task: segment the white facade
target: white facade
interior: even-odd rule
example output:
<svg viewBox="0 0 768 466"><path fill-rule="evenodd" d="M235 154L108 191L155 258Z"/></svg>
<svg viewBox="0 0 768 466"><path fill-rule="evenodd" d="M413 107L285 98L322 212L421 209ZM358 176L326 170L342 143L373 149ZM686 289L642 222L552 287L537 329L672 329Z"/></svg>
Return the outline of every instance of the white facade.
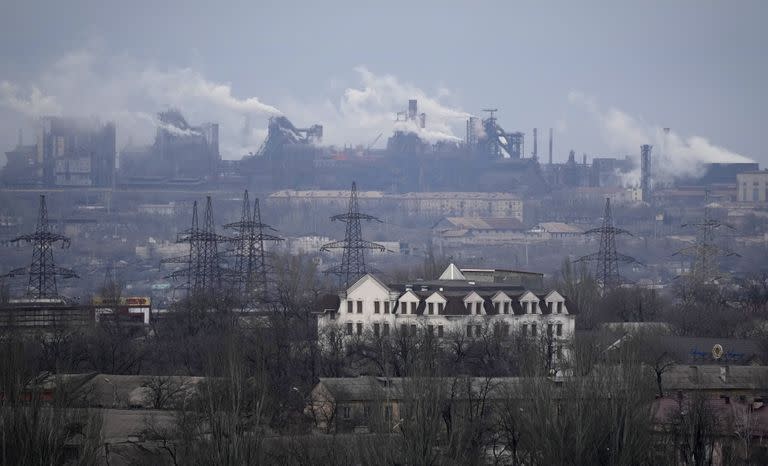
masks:
<svg viewBox="0 0 768 466"><path fill-rule="evenodd" d="M339 295L339 299L328 309L319 309L318 331L321 335L330 331L337 331L351 338L358 336L386 337L404 333L410 335L430 335L440 338L474 338L494 335L502 338L522 336L549 338L560 356L574 336L575 324L575 309L559 292L536 293L518 286L504 286L457 279L437 281L397 290L397 286L388 286L369 273Z"/></svg>
<svg viewBox="0 0 768 466"><path fill-rule="evenodd" d="M764 202L768 201L768 171L762 171L758 172L750 172L737 174L738 201L743 202Z"/></svg>

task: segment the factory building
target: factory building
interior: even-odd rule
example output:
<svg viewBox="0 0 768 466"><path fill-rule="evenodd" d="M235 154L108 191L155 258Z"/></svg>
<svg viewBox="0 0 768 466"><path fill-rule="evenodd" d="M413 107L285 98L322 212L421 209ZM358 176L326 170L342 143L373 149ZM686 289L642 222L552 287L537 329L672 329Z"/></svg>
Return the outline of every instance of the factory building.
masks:
<svg viewBox="0 0 768 466"><path fill-rule="evenodd" d="M737 182L738 194L737 198L739 202L758 203L764 203L768 202L768 170L761 171L752 171L736 174Z"/></svg>
<svg viewBox="0 0 768 466"><path fill-rule="evenodd" d="M215 123L207 123L197 126L190 125L179 110L168 110L157 115L158 122L153 146L138 148L129 148L121 152L120 167L121 183L130 185L145 184L165 184L171 181L193 183L217 177L221 160L219 149L219 126Z"/></svg>
<svg viewBox="0 0 768 466"><path fill-rule="evenodd" d="M3 168L2 179L5 184L21 186L70 187L112 187L115 180L116 158L116 129L113 123L102 124L95 120L57 117L45 117L40 120L34 145L24 145L20 137L16 148L6 153L8 164Z"/></svg>

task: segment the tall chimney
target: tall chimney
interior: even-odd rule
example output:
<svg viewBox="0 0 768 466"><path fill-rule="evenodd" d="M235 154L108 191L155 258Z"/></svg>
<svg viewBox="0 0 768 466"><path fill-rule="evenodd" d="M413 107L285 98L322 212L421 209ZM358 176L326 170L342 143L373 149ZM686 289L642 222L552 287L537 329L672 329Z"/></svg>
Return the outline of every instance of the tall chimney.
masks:
<svg viewBox="0 0 768 466"><path fill-rule="evenodd" d="M412 121L416 120L417 116L418 108L416 99L410 99L408 103L408 119Z"/></svg>
<svg viewBox="0 0 768 466"><path fill-rule="evenodd" d="M551 127L549 130L549 165L553 165L553 130Z"/></svg>
<svg viewBox="0 0 768 466"><path fill-rule="evenodd" d="M642 201L650 203L651 201L651 153L652 145L641 145L641 179Z"/></svg>
<svg viewBox="0 0 768 466"><path fill-rule="evenodd" d="M537 128L533 128L533 151L532 155L534 159L537 159Z"/></svg>

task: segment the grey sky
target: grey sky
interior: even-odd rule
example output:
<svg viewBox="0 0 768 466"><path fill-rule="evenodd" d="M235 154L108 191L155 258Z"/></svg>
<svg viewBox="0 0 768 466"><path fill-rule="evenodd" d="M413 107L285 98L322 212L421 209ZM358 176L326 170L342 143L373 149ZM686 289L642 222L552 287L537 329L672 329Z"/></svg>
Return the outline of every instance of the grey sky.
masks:
<svg viewBox="0 0 768 466"><path fill-rule="evenodd" d="M557 127L556 158L562 160L570 148L591 154L621 152L625 146L613 144L591 105L599 107L598 115L617 108L647 128L670 126L684 138L699 136L720 147L768 164L760 139L768 111L768 98L764 87L768 79L768 33L763 24L768 17L768 2L758 1L467 2L433 1L350 2L327 0L320 2L200 2L191 0L167 2L52 1L4 0L0 17L0 80L18 87L21 95L29 90L23 87L35 82L43 93L51 93L41 83L52 81L52 64L67 54L86 49L102 58L93 65L97 70L105 60L112 64L106 74L129 68L190 69L212 83L230 84L233 95L241 100L251 97L280 109L299 124L311 124L339 110L322 108L339 104L346 89L362 87L357 66L363 66L376 76L392 75L400 83L417 87L446 107L476 113L488 106L498 107L500 123L508 130L531 132L531 128ZM0 107L0 143L3 149L13 144L23 115ZM332 139L338 142L367 143L377 135L372 127ZM263 129L267 117L253 116L252 126ZM587 99L569 97L574 90Z"/></svg>

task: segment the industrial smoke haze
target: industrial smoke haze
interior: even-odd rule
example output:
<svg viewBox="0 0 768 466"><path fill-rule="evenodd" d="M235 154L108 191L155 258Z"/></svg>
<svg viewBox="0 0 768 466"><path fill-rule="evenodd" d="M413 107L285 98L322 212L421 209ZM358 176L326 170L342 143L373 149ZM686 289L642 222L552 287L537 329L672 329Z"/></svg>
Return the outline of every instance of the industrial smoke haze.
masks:
<svg viewBox="0 0 768 466"><path fill-rule="evenodd" d="M684 137L672 130L665 136L662 126L649 125L621 110L615 108L601 109L593 97L572 90L568 97L569 103L586 108L591 117L595 119L603 139L610 149L623 154L632 155L639 161L640 146L644 144L653 144L652 161L653 182L663 184L670 183L677 179L702 176L705 164L718 162L727 163L754 162L749 158L710 143L706 138L699 136ZM638 186L640 181L640 167L638 162L634 170L623 176L623 183L628 186Z"/></svg>
<svg viewBox="0 0 768 466"><path fill-rule="evenodd" d="M378 75L363 67L355 68L357 82L343 90L340 97L314 102L301 102L289 99L279 104L267 104L257 97L238 98L230 84L213 82L195 70L138 63L128 58L114 58L93 48L73 52L53 62L34 79L23 83L0 79L0 112L9 114L5 121L26 121L26 127L31 130L40 116L97 117L117 124L119 150L129 145L151 144L157 127L162 125L156 118L157 112L172 108L178 109L191 124L218 122L221 128L220 150L225 159L237 159L250 152L256 152L267 134L267 121L270 116L285 115L298 126L320 123L326 128L324 143L341 145L368 143L380 133L388 135L395 129L414 131L427 141L455 140L468 114L442 104L438 98L450 94L444 89L437 92L438 97L431 97L426 92L391 75ZM395 114L403 109L410 98L418 98L420 111L428 114L427 128L423 129L410 122L395 122ZM15 138L1 143L10 148L15 142Z"/></svg>

